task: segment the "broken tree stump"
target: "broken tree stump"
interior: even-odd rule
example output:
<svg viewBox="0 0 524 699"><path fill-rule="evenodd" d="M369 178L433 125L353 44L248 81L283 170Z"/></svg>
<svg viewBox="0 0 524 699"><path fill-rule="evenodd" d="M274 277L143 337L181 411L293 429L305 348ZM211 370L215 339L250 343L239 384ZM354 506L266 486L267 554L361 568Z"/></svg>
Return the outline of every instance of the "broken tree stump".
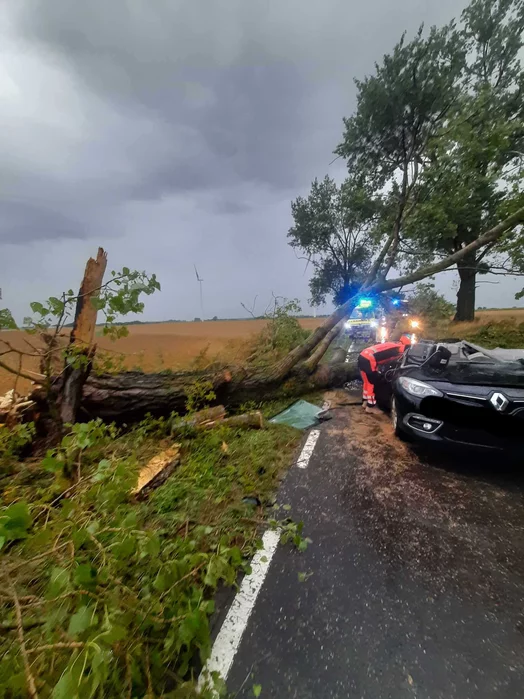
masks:
<svg viewBox="0 0 524 699"><path fill-rule="evenodd" d="M248 413L229 417L222 420L220 424L228 427L240 429L264 429L264 419L262 413L258 411Z"/></svg>
<svg viewBox="0 0 524 699"><path fill-rule="evenodd" d="M171 436L177 435L190 428L196 429L205 427L209 424L214 425L223 420L226 413L225 407L221 405L204 409L186 417L175 419L171 427Z"/></svg>
<svg viewBox="0 0 524 699"><path fill-rule="evenodd" d="M60 420L62 424L75 422L82 398L82 389L89 375L95 350L93 343L97 316L97 308L92 301L99 296L107 263L107 255L103 249L99 247L96 259L90 258L87 262L83 279L78 295L73 328L71 332L69 345L66 351L65 362L62 380L60 384L58 400Z"/></svg>

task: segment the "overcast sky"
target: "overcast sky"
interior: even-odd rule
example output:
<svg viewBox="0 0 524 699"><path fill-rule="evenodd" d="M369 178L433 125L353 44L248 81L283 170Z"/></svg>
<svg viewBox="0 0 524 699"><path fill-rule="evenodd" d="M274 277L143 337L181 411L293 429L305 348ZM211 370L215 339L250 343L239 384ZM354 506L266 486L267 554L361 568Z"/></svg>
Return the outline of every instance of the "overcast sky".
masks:
<svg viewBox="0 0 524 699"><path fill-rule="evenodd" d="M343 176L342 162L329 165L342 134L342 117L351 113L355 105L354 79L372 71L374 61L390 50L405 28L411 35L421 22L442 24L461 12L463 0L185 0L1 0L0 87L1 152L0 281L4 304L20 317L27 313L28 303L79 285L86 259L101 245L108 250L110 268L132 267L157 273L163 292L147 299L146 319L191 318L201 314L193 263L203 279L205 315L242 316L241 300L249 305L256 293L260 312L272 293L300 299L307 311L308 274L287 244L291 200L307 192L314 176ZM505 281L480 287L478 305L514 305L514 291L521 285ZM439 285L453 299L455 273L447 273Z"/></svg>

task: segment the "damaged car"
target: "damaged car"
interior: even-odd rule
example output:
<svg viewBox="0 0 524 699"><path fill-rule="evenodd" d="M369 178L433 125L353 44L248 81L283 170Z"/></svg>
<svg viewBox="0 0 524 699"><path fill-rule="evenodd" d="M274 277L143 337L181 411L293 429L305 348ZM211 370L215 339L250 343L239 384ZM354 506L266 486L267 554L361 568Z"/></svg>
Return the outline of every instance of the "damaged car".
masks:
<svg viewBox="0 0 524 699"><path fill-rule="evenodd" d="M496 450L510 449L524 452L524 350L488 350L465 341L438 342L421 341L406 350L396 364L385 369L377 396L380 407L389 408L395 433L401 438L434 443Z"/></svg>

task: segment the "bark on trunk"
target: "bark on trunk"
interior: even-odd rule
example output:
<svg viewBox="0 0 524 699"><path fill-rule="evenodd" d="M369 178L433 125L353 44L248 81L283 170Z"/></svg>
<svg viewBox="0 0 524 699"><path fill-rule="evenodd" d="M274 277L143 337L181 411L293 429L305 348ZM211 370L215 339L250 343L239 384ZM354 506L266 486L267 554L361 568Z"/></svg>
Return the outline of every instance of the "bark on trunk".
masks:
<svg viewBox="0 0 524 699"><path fill-rule="evenodd" d="M460 283L457 295L457 302L456 313L454 319L456 322L463 321L469 322L474 320L475 314L476 276L476 262L475 255L464 258L457 266L460 279Z"/></svg>
<svg viewBox="0 0 524 699"><path fill-rule="evenodd" d="M71 332L69 346L66 352L65 365L62 377L58 389L58 401L60 424L75 423L82 398L82 389L89 375L95 350L93 343L96 324L97 310L91 300L98 297L102 283L107 263L107 256L103 249L99 247L96 259L90 258L87 262L83 279L78 295L73 328Z"/></svg>
<svg viewBox="0 0 524 699"><path fill-rule="evenodd" d="M91 375L84 385L79 417L89 420L100 416L103 420L130 423L141 419L148 413L158 416L167 415L174 411L180 413L185 412L188 391L196 381L211 381L217 397L216 403L234 407L250 400L261 401L284 395L293 396L315 390L342 386L346 382L359 377L356 361L329 365L320 365L312 375L303 364L296 366L285 382L277 381L271 383L256 376L248 376L240 369L226 370L213 374L198 372L147 374L139 372L129 372L113 375ZM32 398L39 403L45 402L45 393L41 388L33 391Z"/></svg>

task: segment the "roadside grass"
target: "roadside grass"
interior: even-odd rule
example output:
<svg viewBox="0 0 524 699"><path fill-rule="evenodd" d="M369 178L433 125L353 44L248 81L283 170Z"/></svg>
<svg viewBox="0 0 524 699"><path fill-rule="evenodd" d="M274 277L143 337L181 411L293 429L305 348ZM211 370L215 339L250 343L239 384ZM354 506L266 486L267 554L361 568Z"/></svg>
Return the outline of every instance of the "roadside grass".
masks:
<svg viewBox="0 0 524 699"><path fill-rule="evenodd" d="M524 322L517 318L503 315L501 320L488 319L481 317L472 322L460 322L440 321L436 323L425 323L422 335L437 340L456 338L464 339L490 349L497 347L509 349L524 348Z"/></svg>
<svg viewBox="0 0 524 699"><path fill-rule="evenodd" d="M168 421L148 419L126 434L101 424L75 432L73 441L42 460L15 461L13 454L5 458L0 483L3 507L0 511L1 587L0 696L11 697L39 696L66 699L97 697L195 697L195 674L210 651L209 617L214 611L213 595L219 585L234 585L239 573L249 570L249 559L259 545L260 525L271 508L275 493L302 435L290 427L268 425L264 430L241 431L225 427L185 435L181 442L181 461L167 481L141 503L129 495L141 466L154 455L171 444ZM266 415L278 412L281 402L263 406Z"/></svg>

